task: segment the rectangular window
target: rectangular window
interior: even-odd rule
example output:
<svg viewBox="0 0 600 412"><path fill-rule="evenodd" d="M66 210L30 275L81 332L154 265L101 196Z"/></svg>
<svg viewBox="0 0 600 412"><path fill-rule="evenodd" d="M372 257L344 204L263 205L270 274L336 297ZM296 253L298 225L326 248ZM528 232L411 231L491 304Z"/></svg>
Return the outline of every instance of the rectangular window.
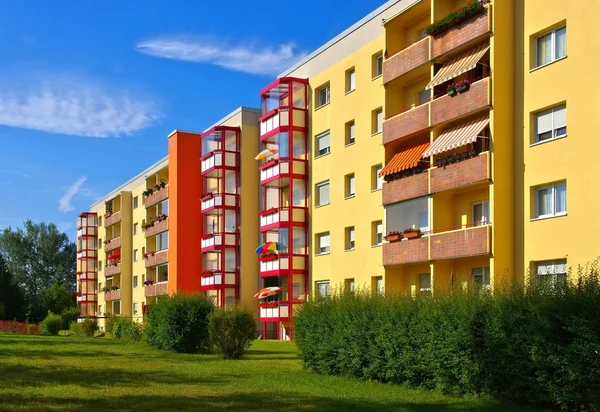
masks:
<svg viewBox="0 0 600 412"><path fill-rule="evenodd" d="M373 191L382 189L383 179L383 178L379 176L382 170L382 165L380 164L381 165L372 166L371 171L371 190Z"/></svg>
<svg viewBox="0 0 600 412"><path fill-rule="evenodd" d="M102 265L102 261L99 261L98 264L98 271L102 271L103 266Z"/></svg>
<svg viewBox="0 0 600 412"><path fill-rule="evenodd" d="M403 231L408 228L420 229L423 232L429 231L429 208L430 206L429 197L422 197L385 206L386 229L389 231Z"/></svg>
<svg viewBox="0 0 600 412"><path fill-rule="evenodd" d="M327 84L317 89L317 108L325 105L329 103L330 103L330 86L331 85Z"/></svg>
<svg viewBox="0 0 600 412"><path fill-rule="evenodd" d="M317 156L322 156L326 154L330 153L330 132L328 131L326 132L316 136Z"/></svg>
<svg viewBox="0 0 600 412"><path fill-rule="evenodd" d="M345 198L355 197L355 176L354 174L350 174L345 176Z"/></svg>
<svg viewBox="0 0 600 412"><path fill-rule="evenodd" d="M157 266L156 271L156 279L157 283L167 282L168 280L168 264L165 264Z"/></svg>
<svg viewBox="0 0 600 412"><path fill-rule="evenodd" d="M160 216L164 214L164 215L168 215L168 199L165 199L157 204L156 207L156 216Z"/></svg>
<svg viewBox="0 0 600 412"><path fill-rule="evenodd" d="M567 270L566 259L559 260L554 260L538 262L536 264L536 284L547 284L557 286L566 283L567 277Z"/></svg>
<svg viewBox="0 0 600 412"><path fill-rule="evenodd" d="M355 69L353 68L346 72L346 94L355 90Z"/></svg>
<svg viewBox="0 0 600 412"><path fill-rule="evenodd" d="M102 216L98 216L98 226L102 226Z"/></svg>
<svg viewBox="0 0 600 412"><path fill-rule="evenodd" d="M139 259L139 252L137 249L133 251L133 254L134 262L137 262Z"/></svg>
<svg viewBox="0 0 600 412"><path fill-rule="evenodd" d="M540 142L566 136L567 132L566 117L566 105L563 105L535 114L536 127L535 142Z"/></svg>
<svg viewBox="0 0 600 412"><path fill-rule="evenodd" d="M139 227L138 223L134 223L133 228L133 234L136 235L138 234L138 225Z"/></svg>
<svg viewBox="0 0 600 412"><path fill-rule="evenodd" d="M423 294L431 294L431 274L429 273L422 273L424 274L419 274L419 291Z"/></svg>
<svg viewBox="0 0 600 412"><path fill-rule="evenodd" d="M540 36L536 38L536 56L535 67L539 67L562 58L566 56L566 27L562 27Z"/></svg>
<svg viewBox="0 0 600 412"><path fill-rule="evenodd" d="M383 73L383 54L384 53L380 52L372 56L372 78L374 79L382 75Z"/></svg>
<svg viewBox="0 0 600 412"><path fill-rule="evenodd" d="M119 300L117 300L112 302L113 304L113 314L116 315L120 315L121 313L121 304L120 306L121 301Z"/></svg>
<svg viewBox="0 0 600 412"><path fill-rule="evenodd" d="M143 256L146 252L146 248L144 247L146 246L142 247L142 254Z"/></svg>
<svg viewBox="0 0 600 412"><path fill-rule="evenodd" d="M156 235L156 251L160 251L168 249L168 231L164 231Z"/></svg>
<svg viewBox="0 0 600 412"><path fill-rule="evenodd" d="M355 249L355 228L353 227L349 227L345 228L345 249L346 251L350 251Z"/></svg>
<svg viewBox="0 0 600 412"><path fill-rule="evenodd" d="M355 122L353 121L349 121L351 122L346 123L346 130L345 143L346 145L350 145L355 143Z"/></svg>
<svg viewBox="0 0 600 412"><path fill-rule="evenodd" d="M375 292L376 294L381 295L382 295L384 290L383 285L383 279L381 276L377 276L377 277L372 278L372 285L374 286Z"/></svg>
<svg viewBox="0 0 600 412"><path fill-rule="evenodd" d="M317 296L320 298L324 298L328 296L329 295L330 287L330 282L328 281L317 281L316 284Z"/></svg>
<svg viewBox="0 0 600 412"><path fill-rule="evenodd" d="M325 254L330 253L330 237L329 232L325 232L327 233L322 233L317 235L317 243L318 245L316 253L319 254Z"/></svg>
<svg viewBox="0 0 600 412"><path fill-rule="evenodd" d="M138 302L133 302L133 315L136 316L138 315Z"/></svg>
<svg viewBox="0 0 600 412"><path fill-rule="evenodd" d="M472 222L473 226L481 226L486 225L490 222L489 213L489 201L487 200L476 202L472 204Z"/></svg>
<svg viewBox="0 0 600 412"><path fill-rule="evenodd" d="M428 89L426 90L420 91L418 95L418 105L425 103L430 100L430 90Z"/></svg>
<svg viewBox="0 0 600 412"><path fill-rule="evenodd" d="M480 289L489 289L490 285L490 267L483 267L481 268L474 268L471 270L472 274L472 281L475 288Z"/></svg>
<svg viewBox="0 0 600 412"><path fill-rule="evenodd" d="M133 199L133 207L134 209L138 208L139 201L138 196L135 196Z"/></svg>
<svg viewBox="0 0 600 412"><path fill-rule="evenodd" d="M382 133L383 116L383 112L381 108L377 109L372 112L372 134Z"/></svg>
<svg viewBox="0 0 600 412"><path fill-rule="evenodd" d="M344 285L345 287L345 291L350 293L354 293L355 289L355 281L352 277L352 279L345 279Z"/></svg>
<svg viewBox="0 0 600 412"><path fill-rule="evenodd" d="M133 287L136 288L138 287L138 276L134 276L133 279Z"/></svg>
<svg viewBox="0 0 600 412"><path fill-rule="evenodd" d="M536 217L539 218L543 217L560 216L566 214L566 183L564 182L552 185L535 188L536 202Z"/></svg>
<svg viewBox="0 0 600 412"><path fill-rule="evenodd" d="M325 181L327 182L323 182L316 185L316 192L317 196L316 203L317 206L321 206L326 205L330 203L329 182L330 181Z"/></svg>
<svg viewBox="0 0 600 412"><path fill-rule="evenodd" d="M98 309L99 315L100 317L103 313L102 312L102 305L98 305Z"/></svg>
<svg viewBox="0 0 600 412"><path fill-rule="evenodd" d="M372 245L375 246L382 245L383 241L383 226L382 221L375 221L377 222L372 222Z"/></svg>

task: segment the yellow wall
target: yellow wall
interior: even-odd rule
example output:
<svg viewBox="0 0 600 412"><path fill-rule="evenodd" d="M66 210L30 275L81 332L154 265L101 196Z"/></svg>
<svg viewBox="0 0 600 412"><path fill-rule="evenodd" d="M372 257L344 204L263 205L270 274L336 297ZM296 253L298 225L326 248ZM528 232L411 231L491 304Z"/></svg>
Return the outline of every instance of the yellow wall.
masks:
<svg viewBox="0 0 600 412"><path fill-rule="evenodd" d="M381 204L381 191L371 191L371 167L383 163L384 153L380 134L371 135L371 115L373 110L384 105L384 90L381 77L372 81L371 56L383 49L384 40L383 35L353 54L341 60L327 70L309 79L314 101L314 89L327 82L331 85L331 103L316 110L313 105L311 109L312 128L309 132L310 161L311 167L309 192L311 207L310 246L312 284L309 289L319 280L330 280L332 287L343 284L344 279L354 278L356 287L370 285L372 276L384 276L382 264L382 248L371 246L371 222L383 219L383 208ZM315 184L330 179L330 205L314 208L315 199L314 194ZM315 159L315 136L327 130L331 132L331 153ZM330 232L330 255L315 256L315 235L322 232ZM356 89L346 95L345 71L354 66L356 75ZM355 198L345 199L345 175L355 173ZM345 251L345 227L355 226L355 251ZM345 147L345 123L355 120L355 144Z"/></svg>

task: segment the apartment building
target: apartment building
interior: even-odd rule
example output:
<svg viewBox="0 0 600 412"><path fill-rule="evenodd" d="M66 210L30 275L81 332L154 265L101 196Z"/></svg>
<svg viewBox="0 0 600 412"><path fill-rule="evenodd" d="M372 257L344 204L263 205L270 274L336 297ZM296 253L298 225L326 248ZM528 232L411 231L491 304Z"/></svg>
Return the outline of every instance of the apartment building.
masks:
<svg viewBox="0 0 600 412"><path fill-rule="evenodd" d="M584 8L571 8L559 1L391 0L294 65L260 91L261 110L243 108L200 134L176 133L169 137L169 156L106 197L80 216L78 263L81 316L115 313L141 318L146 307L165 294L203 290L221 307L239 303L256 311L263 339L293 339L293 313L308 297L328 294L333 287L351 292L358 288L417 296L473 288L493 288L505 282L535 280L550 283L566 279L568 268L594 260L598 254L587 235L566 239L558 234L579 226L594 234L596 193L588 188L594 177L594 166L578 159L586 132L592 128L597 98L586 89L587 76L574 76L575 67L588 67L599 40L588 31L585 18L600 11L600 5L588 2ZM279 288L267 301L252 297L260 288ZM583 146L593 151L594 141L588 138ZM119 289L99 292L118 283ZM274 246L265 252L260 244Z"/></svg>

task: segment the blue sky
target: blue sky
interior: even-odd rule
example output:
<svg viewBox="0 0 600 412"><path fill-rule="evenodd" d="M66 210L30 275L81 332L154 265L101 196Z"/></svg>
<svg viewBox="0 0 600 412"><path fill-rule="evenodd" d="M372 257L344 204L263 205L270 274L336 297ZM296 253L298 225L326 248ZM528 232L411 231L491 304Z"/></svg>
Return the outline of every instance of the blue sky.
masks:
<svg viewBox="0 0 600 412"><path fill-rule="evenodd" d="M3 200L0 204L0 228L20 226L24 220L53 222L72 237L77 214L114 188L167 154L166 136L175 129L202 131L239 106L259 106L259 89L269 84L277 74L307 53L312 51L385 2L381 0L306 0L302 2L283 0L209 2L175 1L33 1L3 1L0 22L0 182Z"/></svg>

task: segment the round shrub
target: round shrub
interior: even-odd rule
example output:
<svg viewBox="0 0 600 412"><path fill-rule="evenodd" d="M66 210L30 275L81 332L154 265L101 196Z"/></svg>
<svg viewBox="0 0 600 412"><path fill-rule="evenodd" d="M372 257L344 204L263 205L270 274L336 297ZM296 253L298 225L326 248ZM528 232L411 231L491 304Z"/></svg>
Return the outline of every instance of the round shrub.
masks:
<svg viewBox="0 0 600 412"><path fill-rule="evenodd" d="M147 323L144 329L144 337L149 344L159 349L166 350L171 350L182 353L206 353L210 351L209 324L209 316L214 310L213 300L201 294L194 294L190 295L178 294L167 298L162 298L155 304L151 306L147 318Z"/></svg>
<svg viewBox="0 0 600 412"><path fill-rule="evenodd" d="M112 333L114 338L123 340L128 341L132 341L136 342L141 340L142 338L143 325L129 318L121 317L116 317L112 319Z"/></svg>
<svg viewBox="0 0 600 412"><path fill-rule="evenodd" d="M96 320L87 318L82 322L75 321L71 323L69 329L70 335L74 336L83 337L93 337L96 330L98 329Z"/></svg>
<svg viewBox="0 0 600 412"><path fill-rule="evenodd" d="M59 331L63 329L63 318L59 315L54 314L50 312L46 317L40 324L40 329L42 334L49 335L58 335Z"/></svg>
<svg viewBox="0 0 600 412"><path fill-rule="evenodd" d="M251 345L256 335L257 331L256 321L250 312L237 306L232 308L217 310L210 315L209 333L210 331L210 340L217 353L218 353L225 359L239 359L243 357L246 351Z"/></svg>

